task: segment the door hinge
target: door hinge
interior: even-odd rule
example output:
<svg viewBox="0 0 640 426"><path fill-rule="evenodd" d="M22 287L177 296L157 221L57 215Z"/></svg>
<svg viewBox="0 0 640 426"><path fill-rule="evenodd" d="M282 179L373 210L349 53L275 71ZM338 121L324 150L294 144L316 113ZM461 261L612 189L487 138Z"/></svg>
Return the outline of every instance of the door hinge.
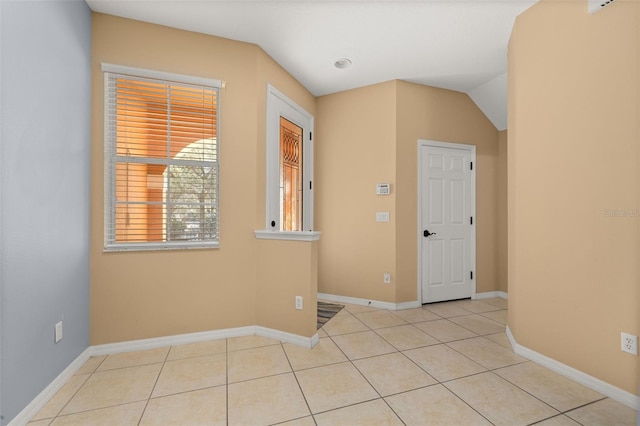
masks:
<svg viewBox="0 0 640 426"><path fill-rule="evenodd" d="M470 170L473 170L473 162L470 162Z"/></svg>
<svg viewBox="0 0 640 426"><path fill-rule="evenodd" d="M473 280L473 271L470 271L470 279Z"/></svg>
<svg viewBox="0 0 640 426"><path fill-rule="evenodd" d="M470 217L470 225L473 225L473 217Z"/></svg>
<svg viewBox="0 0 640 426"><path fill-rule="evenodd" d="M310 132L310 140L312 140L312 132Z"/></svg>
<svg viewBox="0 0 640 426"><path fill-rule="evenodd" d="M309 189L312 190L312 181L310 181L309 184Z"/></svg>

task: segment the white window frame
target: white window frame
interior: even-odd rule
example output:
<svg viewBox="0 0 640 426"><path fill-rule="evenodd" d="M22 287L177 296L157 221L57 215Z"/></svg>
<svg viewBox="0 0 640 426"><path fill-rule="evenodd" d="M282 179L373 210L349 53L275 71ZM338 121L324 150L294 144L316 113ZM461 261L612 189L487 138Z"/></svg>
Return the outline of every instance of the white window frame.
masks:
<svg viewBox="0 0 640 426"><path fill-rule="evenodd" d="M313 231L313 207L314 203L313 190L313 135L314 117L309 113L269 83L267 89L266 146L266 208L265 231L256 231L256 238L275 239L302 240L318 240L320 233ZM302 231L280 231L280 192L279 188L280 180L280 116L303 128L303 206Z"/></svg>
<svg viewBox="0 0 640 426"><path fill-rule="evenodd" d="M115 179L114 175L115 167L115 159L112 154L111 146L115 144L115 136L114 132L107 123L107 117L110 111L109 99L106 93L107 88L105 79L104 115L105 119L104 126L104 174L105 178L104 193L104 252L131 251L188 249L218 248L220 239L220 208L218 204L218 238L214 240L202 241L168 242L136 242L118 243L109 241L108 226L112 226L114 219L113 215L114 209ZM102 72L106 77L106 73L128 75L133 77L146 78L183 84L204 86L219 89L224 88L224 82L220 80L130 67L105 63L101 63ZM220 187L220 127L218 123L216 136L217 150L217 156L218 182L216 190L219 195ZM219 115L220 99L218 91L217 106Z"/></svg>

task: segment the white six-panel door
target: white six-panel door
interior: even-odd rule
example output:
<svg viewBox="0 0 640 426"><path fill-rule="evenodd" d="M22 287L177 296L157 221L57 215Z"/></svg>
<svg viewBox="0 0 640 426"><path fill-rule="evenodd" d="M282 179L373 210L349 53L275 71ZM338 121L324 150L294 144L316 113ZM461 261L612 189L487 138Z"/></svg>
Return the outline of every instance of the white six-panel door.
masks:
<svg viewBox="0 0 640 426"><path fill-rule="evenodd" d="M475 179L472 164L475 158L475 146L428 141L419 141L419 224L420 290L422 303L468 298L475 295L474 271L475 267Z"/></svg>

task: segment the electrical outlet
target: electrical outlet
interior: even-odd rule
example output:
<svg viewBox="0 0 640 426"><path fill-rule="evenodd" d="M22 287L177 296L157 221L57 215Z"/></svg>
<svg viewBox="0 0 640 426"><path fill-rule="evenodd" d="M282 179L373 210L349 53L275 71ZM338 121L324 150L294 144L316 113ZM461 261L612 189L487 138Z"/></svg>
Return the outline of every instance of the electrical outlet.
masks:
<svg viewBox="0 0 640 426"><path fill-rule="evenodd" d="M56 323L55 326L55 335L54 333L55 339L55 343L58 343L61 339L62 341L63 333L63 324L61 320L60 322Z"/></svg>
<svg viewBox="0 0 640 426"><path fill-rule="evenodd" d="M621 350L634 355L638 355L638 337L633 335L622 332L621 335Z"/></svg>
<svg viewBox="0 0 640 426"><path fill-rule="evenodd" d="M385 272L383 277L383 281L385 284L389 284L391 281L391 274L389 272Z"/></svg>
<svg viewBox="0 0 640 426"><path fill-rule="evenodd" d="M303 308L303 300L302 296L296 296L295 299L295 308L298 310L302 310Z"/></svg>

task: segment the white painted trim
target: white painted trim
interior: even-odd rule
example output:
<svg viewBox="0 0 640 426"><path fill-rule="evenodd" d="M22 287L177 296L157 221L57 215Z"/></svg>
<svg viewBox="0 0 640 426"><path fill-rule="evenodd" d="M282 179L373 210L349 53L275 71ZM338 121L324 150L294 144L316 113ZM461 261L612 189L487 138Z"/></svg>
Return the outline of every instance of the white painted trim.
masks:
<svg viewBox="0 0 640 426"><path fill-rule="evenodd" d="M281 331L260 326L255 326L255 334L260 336L274 339L279 340L283 342L288 343L299 346L309 349L313 348L319 341L319 336L316 332L311 338L307 338L302 336L289 333Z"/></svg>
<svg viewBox="0 0 640 426"><path fill-rule="evenodd" d="M487 292L477 293L471 298L476 300L480 299L495 298L508 299L508 293L501 291L490 291L492 292Z"/></svg>
<svg viewBox="0 0 640 426"><path fill-rule="evenodd" d="M116 74L120 74L153 79L205 86L217 88L221 88L225 85L222 80L201 77L179 74L159 71L132 67L117 65L106 63L101 63L101 71Z"/></svg>
<svg viewBox="0 0 640 426"><path fill-rule="evenodd" d="M169 346L193 343L234 337L247 336L255 334L255 326L246 326L242 327L177 335L120 342L115 343L91 346L90 349L91 356L111 355L120 353L152 349Z"/></svg>
<svg viewBox="0 0 640 426"><path fill-rule="evenodd" d="M474 273L474 277L471 284L471 296L476 294L477 269L476 257L477 253L476 236L477 215L476 214L476 175L478 166L476 159L476 146L468 144L444 142L438 141L419 139L417 142L418 156L417 154L418 167L417 222L417 245L418 250L417 277L417 298L419 304L426 303L422 297L422 231L421 227L422 213L422 171L421 166L422 154L421 147L437 147L441 148L467 150L470 151L471 160L474 165L473 171L471 174L471 196L472 200L471 207L471 216L475 219L471 231L471 235L473 251L470 268Z"/></svg>
<svg viewBox="0 0 640 426"><path fill-rule="evenodd" d="M91 356L90 348L87 348L73 361L38 395L15 417L8 423L8 426L26 425L39 411L43 409L50 400L68 381L84 364Z"/></svg>
<svg viewBox="0 0 640 426"><path fill-rule="evenodd" d="M283 231L261 230L255 230L254 232L257 239L279 240L298 241L319 241L321 233L317 231Z"/></svg>
<svg viewBox="0 0 640 426"><path fill-rule="evenodd" d="M153 338L91 346L86 349L33 400L13 419L9 422L7 426L20 426L25 425L33 418L85 363L90 357L115 354L157 348L227 338L254 335L275 339L285 343L289 343L311 349L319 342L319 334L315 334L310 338L260 326L246 326L242 327Z"/></svg>
<svg viewBox="0 0 640 426"><path fill-rule="evenodd" d="M588 12L589 14L593 14L599 11L613 2L613 0L587 0L587 6Z"/></svg>
<svg viewBox="0 0 640 426"><path fill-rule="evenodd" d="M393 310L403 310L407 309L420 308L422 305L417 300L415 301L396 303L395 305L395 309Z"/></svg>
<svg viewBox="0 0 640 426"><path fill-rule="evenodd" d="M135 351L192 343L236 337L255 335L271 338L296 345L311 348L317 343L318 339L317 334L310 338L260 326L247 326L241 327L186 334L160 337L93 346L89 348L91 356L107 355L119 353Z"/></svg>
<svg viewBox="0 0 640 426"><path fill-rule="evenodd" d="M313 210L314 194L313 184L310 188L307 182L314 182L314 143L311 136L314 131L314 116L285 95L271 84L267 84L266 111L266 198L265 213L265 229L280 230L280 222L279 184L280 180L279 170L280 140L280 116L303 128L303 224L304 230L309 231L313 230L314 222ZM274 226L270 226L273 221Z"/></svg>
<svg viewBox="0 0 640 426"><path fill-rule="evenodd" d="M4 265L4 258L2 246L4 246L2 237L3 221L3 197L0 196L0 265ZM2 163L4 156L3 152L2 135L3 133L0 128L0 188L3 188L3 178L2 180L3 172ZM2 298L2 287L0 284L0 322L4 317L2 314L2 305L3 307ZM4 412L2 409L2 387L0 384L0 415ZM2 67L0 62L0 92L2 89ZM3 352L2 347L2 339L0 336L0 358L1 358ZM2 103L0 99L0 120L2 120ZM0 31L0 51L2 48L2 31ZM0 22L2 22L1 18L2 14L2 2L0 2ZM0 361L0 378L3 377L2 372L2 362Z"/></svg>
<svg viewBox="0 0 640 426"><path fill-rule="evenodd" d="M626 391L585 373L553 359L528 348L517 343L508 325L506 328L506 334L515 353L576 382L623 404L637 411L640 411L640 397Z"/></svg>
<svg viewBox="0 0 640 426"><path fill-rule="evenodd" d="M421 307L421 305L418 301L414 301L397 303L388 302L344 296L322 293L317 293L317 299L320 300L334 301L332 302L351 304L365 306L369 306L380 309L395 310L401 310Z"/></svg>

